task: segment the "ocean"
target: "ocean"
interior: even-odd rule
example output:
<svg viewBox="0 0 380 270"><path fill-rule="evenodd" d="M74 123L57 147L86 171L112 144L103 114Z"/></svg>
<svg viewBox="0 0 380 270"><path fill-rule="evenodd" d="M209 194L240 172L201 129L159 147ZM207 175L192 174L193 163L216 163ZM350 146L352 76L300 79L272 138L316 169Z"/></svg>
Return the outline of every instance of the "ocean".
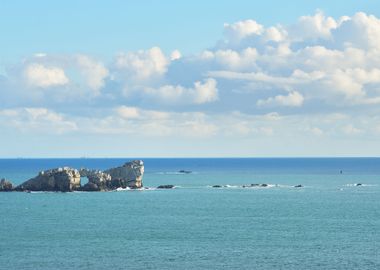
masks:
<svg viewBox="0 0 380 270"><path fill-rule="evenodd" d="M143 184L150 189L89 193L83 192L61 193L39 192L32 193L6 192L0 193L0 269L209 269L380 269L380 158L210 158L168 159L144 158L145 168ZM5 177L18 184L34 176L41 170L65 166L103 169L123 164L131 159L0 159L0 178ZM165 190L154 189L161 184L173 184L177 188ZM255 183L266 183L266 187L241 187ZM178 173L187 169L189 174ZM220 184L223 188L212 188Z"/></svg>

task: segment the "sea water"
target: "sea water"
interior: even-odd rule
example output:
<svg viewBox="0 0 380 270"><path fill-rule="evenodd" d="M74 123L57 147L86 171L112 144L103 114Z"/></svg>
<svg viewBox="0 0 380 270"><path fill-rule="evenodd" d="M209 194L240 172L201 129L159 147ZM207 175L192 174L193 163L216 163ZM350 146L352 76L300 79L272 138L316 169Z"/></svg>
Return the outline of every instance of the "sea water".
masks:
<svg viewBox="0 0 380 270"><path fill-rule="evenodd" d="M144 159L145 164L144 185L150 189L89 193L85 192L55 193L44 192L28 193L18 192L0 193L0 269L236 269L380 269L380 158L325 158L237 159ZM0 164L0 178L5 177L18 184L36 175L40 170L65 166L103 169L123 164L127 159L1 159ZM154 189L161 184L173 184L177 188L166 190ZM253 183L266 183L267 187L242 188ZM225 187L213 189L212 185L220 185ZM190 173L178 173L187 169ZM303 188L294 188L300 184Z"/></svg>

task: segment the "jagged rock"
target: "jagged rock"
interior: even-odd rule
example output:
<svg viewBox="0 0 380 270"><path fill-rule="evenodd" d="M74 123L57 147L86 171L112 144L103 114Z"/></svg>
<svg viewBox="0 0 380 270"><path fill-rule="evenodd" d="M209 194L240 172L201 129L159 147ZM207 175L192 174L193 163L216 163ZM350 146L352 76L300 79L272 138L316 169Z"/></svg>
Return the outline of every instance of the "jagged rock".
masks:
<svg viewBox="0 0 380 270"><path fill-rule="evenodd" d="M79 172L82 178L83 177L87 177L88 179L88 184L92 184L91 185L87 185L87 184L80 188L80 190L85 191L97 191L101 190L103 191L113 189L111 182L112 179L110 175L99 170L92 170L84 169L82 168Z"/></svg>
<svg viewBox="0 0 380 270"><path fill-rule="evenodd" d="M142 181L144 170L143 160L136 160L131 162L126 163L122 166L110 169L106 171L82 169L78 170L68 167L58 168L40 172L37 176L25 182L13 189L12 184L4 179L0 181L0 191L6 191L10 190L21 191L55 191L68 192L77 190L80 191L103 191L114 190L118 188L140 188L143 186ZM81 187L81 177L88 177L88 183Z"/></svg>
<svg viewBox="0 0 380 270"><path fill-rule="evenodd" d="M158 189L172 189L176 186L172 185L161 185L156 188Z"/></svg>
<svg viewBox="0 0 380 270"><path fill-rule="evenodd" d="M12 191L13 189L13 184L9 181L3 178L3 179L0 180L0 191Z"/></svg>
<svg viewBox="0 0 380 270"><path fill-rule="evenodd" d="M56 191L67 192L75 190L80 187L80 175L78 170L67 167L63 167L40 172L39 175L23 183L15 188L15 190L20 191Z"/></svg>
<svg viewBox="0 0 380 270"><path fill-rule="evenodd" d="M121 187L126 188L126 187L133 188L139 188L143 187L142 180L143 175L144 171L144 165L142 160L136 160L126 163L122 166L106 170L104 173L111 175L111 187L114 189Z"/></svg>

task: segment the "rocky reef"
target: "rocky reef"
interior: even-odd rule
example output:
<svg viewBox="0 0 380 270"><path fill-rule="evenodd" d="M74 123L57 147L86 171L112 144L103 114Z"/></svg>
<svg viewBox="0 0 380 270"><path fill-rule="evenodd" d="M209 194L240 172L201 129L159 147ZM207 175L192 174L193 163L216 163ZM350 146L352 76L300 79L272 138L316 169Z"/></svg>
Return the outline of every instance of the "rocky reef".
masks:
<svg viewBox="0 0 380 270"><path fill-rule="evenodd" d="M26 181L18 186L14 188L12 183L10 181L3 179L0 182L0 191L55 191L60 192L83 191L110 191L119 188L129 188L134 189L143 187L142 179L144 172L144 165L142 160L135 160L134 161L128 162L121 166L109 169L105 171L95 170L91 170L83 168L79 170L73 168L65 167L42 171L35 177ZM85 176L89 182L82 186L80 180Z"/></svg>

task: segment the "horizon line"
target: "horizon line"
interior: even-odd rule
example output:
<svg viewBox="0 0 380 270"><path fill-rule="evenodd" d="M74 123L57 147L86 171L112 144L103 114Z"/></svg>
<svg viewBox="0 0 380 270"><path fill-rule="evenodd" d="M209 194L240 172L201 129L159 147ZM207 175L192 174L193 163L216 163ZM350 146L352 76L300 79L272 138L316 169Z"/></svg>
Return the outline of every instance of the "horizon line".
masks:
<svg viewBox="0 0 380 270"><path fill-rule="evenodd" d="M0 160L11 159L301 159L299 158L321 159L332 158L330 159L339 158L380 158L380 156L218 156L198 156L200 157L194 156L182 156L184 157L178 156L179 157L174 156L170 157L160 156L154 157L156 156L137 157L139 156L111 156L107 157L101 156L92 156L86 157L88 156L74 157L40 157L32 156L30 157L0 157Z"/></svg>

